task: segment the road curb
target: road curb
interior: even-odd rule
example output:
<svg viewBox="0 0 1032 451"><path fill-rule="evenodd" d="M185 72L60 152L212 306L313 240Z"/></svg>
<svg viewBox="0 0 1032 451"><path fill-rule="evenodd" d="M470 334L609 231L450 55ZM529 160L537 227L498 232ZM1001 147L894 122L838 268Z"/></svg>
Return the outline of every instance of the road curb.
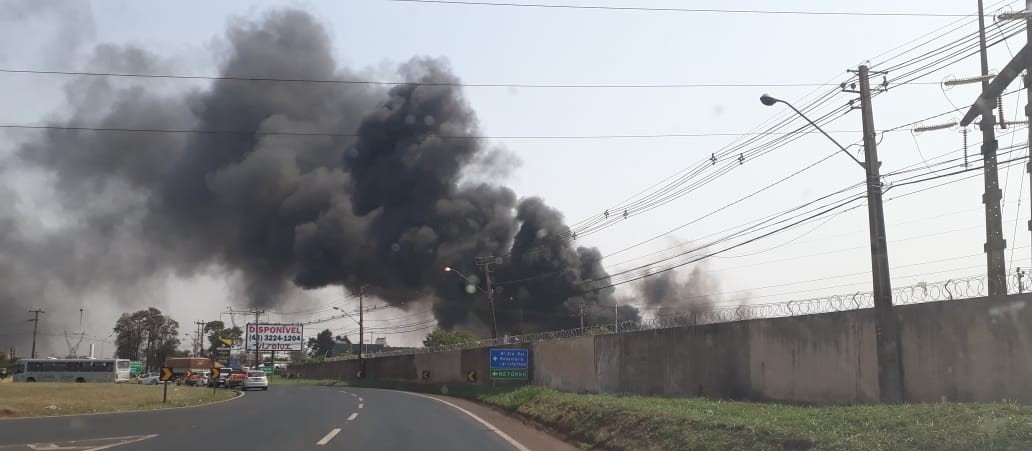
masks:
<svg viewBox="0 0 1032 451"><path fill-rule="evenodd" d="M6 418L0 418L0 422L23 420L32 420L75 417L126 414L134 414L160 412L183 409L197 408L211 406L236 400L242 398L245 394L243 391L235 390L237 396L227 399L208 403L186 406L148 409L128 411L100 412L76 414L37 416Z"/></svg>

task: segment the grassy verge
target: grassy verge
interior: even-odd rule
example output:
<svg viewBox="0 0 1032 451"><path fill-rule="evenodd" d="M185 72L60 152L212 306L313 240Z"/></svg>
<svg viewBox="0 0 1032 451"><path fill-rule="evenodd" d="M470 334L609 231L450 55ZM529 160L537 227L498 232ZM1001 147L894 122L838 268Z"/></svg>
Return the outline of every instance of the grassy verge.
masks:
<svg viewBox="0 0 1032 451"><path fill-rule="evenodd" d="M228 399L236 396L235 392L220 389L213 394L211 389L169 385L168 390L168 402L162 404L162 386L146 386L134 384L121 384L25 383L0 383L0 418L48 416L89 413L134 411L198 405Z"/></svg>
<svg viewBox="0 0 1032 451"><path fill-rule="evenodd" d="M763 403L732 402L695 398L668 398L565 393L534 386L492 389L466 385L448 385L445 391L441 386L373 384L378 387L440 393L477 400L516 413L578 441L587 449L632 450L948 450L1032 450L1032 407L1010 404L970 404L954 403L886 406L844 406L808 407Z"/></svg>

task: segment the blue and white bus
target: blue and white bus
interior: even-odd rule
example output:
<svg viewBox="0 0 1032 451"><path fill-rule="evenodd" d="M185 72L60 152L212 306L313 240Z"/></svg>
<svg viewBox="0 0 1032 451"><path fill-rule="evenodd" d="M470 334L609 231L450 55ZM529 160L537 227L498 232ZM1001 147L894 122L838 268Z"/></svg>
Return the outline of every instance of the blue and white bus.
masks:
<svg viewBox="0 0 1032 451"><path fill-rule="evenodd" d="M50 358L52 359L22 359L15 362L13 378L13 382L128 382L130 378L130 370L129 359L92 359L84 358L62 359Z"/></svg>

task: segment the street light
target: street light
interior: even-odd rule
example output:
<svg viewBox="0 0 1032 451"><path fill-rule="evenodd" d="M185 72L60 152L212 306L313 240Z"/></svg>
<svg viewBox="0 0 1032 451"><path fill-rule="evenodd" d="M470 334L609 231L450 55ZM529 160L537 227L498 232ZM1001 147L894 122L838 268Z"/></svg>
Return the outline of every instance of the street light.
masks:
<svg viewBox="0 0 1032 451"><path fill-rule="evenodd" d="M450 266L446 266L442 269L446 272L454 273L460 277L470 285L467 286L472 286L484 293L488 296L488 298L491 310L492 320L492 338L497 338L497 323L493 298L493 290L487 290L481 287L476 283L456 269ZM467 287L467 291L471 292ZM487 283L490 283L489 279Z"/></svg>
<svg viewBox="0 0 1032 451"><path fill-rule="evenodd" d="M771 96L767 94L763 94L760 98L761 103L767 106L772 106L778 103L782 103L789 107L830 140L844 153L860 166L865 168L865 164L851 154L848 150L816 124L795 107L788 102Z"/></svg>
<svg viewBox="0 0 1032 451"><path fill-rule="evenodd" d="M444 266L444 272L451 272L457 275L469 284L469 286L472 286L476 289L486 294L490 294L488 292L458 270L454 268L449 266Z"/></svg>
<svg viewBox="0 0 1032 451"><path fill-rule="evenodd" d="M876 344L879 368L878 375L882 402L895 403L902 401L903 391L901 352L898 320L893 309L882 198L882 189L876 145L867 66L860 66L859 71L865 162L861 162L819 126L788 102L765 94L760 97L761 103L769 107L782 102L819 131L855 162L865 169L868 207L876 333Z"/></svg>

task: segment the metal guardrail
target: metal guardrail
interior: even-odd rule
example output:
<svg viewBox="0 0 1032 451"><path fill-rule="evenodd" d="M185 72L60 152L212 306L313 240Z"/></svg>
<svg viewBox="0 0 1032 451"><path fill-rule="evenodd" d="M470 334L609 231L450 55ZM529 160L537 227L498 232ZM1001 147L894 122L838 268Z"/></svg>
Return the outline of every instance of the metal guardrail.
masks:
<svg viewBox="0 0 1032 451"><path fill-rule="evenodd" d="M807 315L873 308L873 296L869 291L765 304L752 304L715 308L688 313L655 317L647 320L594 325L590 327L542 332L522 335L479 340L474 342L425 348L405 349L363 354L367 358L439 352L566 339L578 337L739 321ZM893 305L904 305L987 296L987 280L985 275L952 279L933 283L923 283L893 289ZM1008 281L1008 293L1018 293L1030 286L1029 281L1010 277ZM355 355L326 359L332 361L358 359Z"/></svg>

